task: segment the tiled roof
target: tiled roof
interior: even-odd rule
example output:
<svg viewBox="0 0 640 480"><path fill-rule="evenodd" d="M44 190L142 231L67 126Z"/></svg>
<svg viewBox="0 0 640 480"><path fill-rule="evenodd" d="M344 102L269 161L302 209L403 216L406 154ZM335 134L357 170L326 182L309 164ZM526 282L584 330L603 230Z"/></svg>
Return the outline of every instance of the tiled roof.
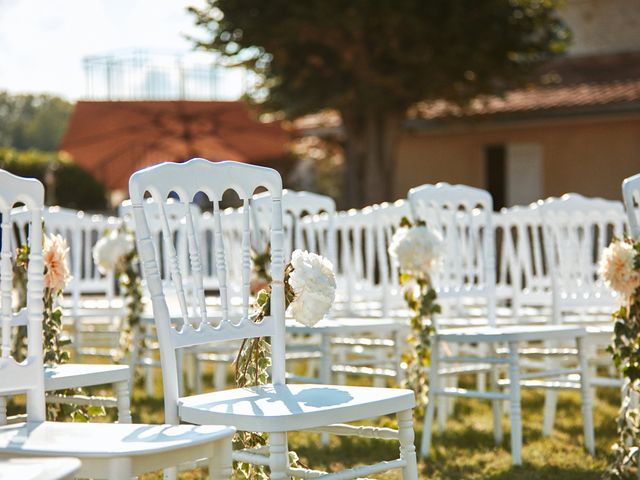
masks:
<svg viewBox="0 0 640 480"><path fill-rule="evenodd" d="M266 124L259 121L254 113L243 102L173 101L81 101L76 104L60 147L72 155L75 161L111 189L126 189L129 177L135 170L163 161L183 161L197 156L213 160L233 160L272 165L286 156L289 135L278 122Z"/></svg>
<svg viewBox="0 0 640 480"><path fill-rule="evenodd" d="M619 107L640 111L640 51L617 54L559 58L547 63L540 68L538 74L544 80L541 84L510 91L501 96L485 96L474 100L465 109L445 101L422 102L410 109L409 118L416 120L432 120L500 116L512 118L522 115L533 117L550 113L576 113L587 112L592 113ZM341 122L339 114L334 111L326 111L318 114L305 116L294 121L294 127L303 132L318 132L340 128Z"/></svg>
<svg viewBox="0 0 640 480"><path fill-rule="evenodd" d="M634 102L640 102L640 79L595 84L583 83L572 85L563 85L539 87L509 91L503 96L487 96L476 99L469 106L464 109L443 101L418 104L412 111L410 116L425 119L433 119L447 117L465 117L481 115L492 115L508 113L539 112L553 110L576 109Z"/></svg>

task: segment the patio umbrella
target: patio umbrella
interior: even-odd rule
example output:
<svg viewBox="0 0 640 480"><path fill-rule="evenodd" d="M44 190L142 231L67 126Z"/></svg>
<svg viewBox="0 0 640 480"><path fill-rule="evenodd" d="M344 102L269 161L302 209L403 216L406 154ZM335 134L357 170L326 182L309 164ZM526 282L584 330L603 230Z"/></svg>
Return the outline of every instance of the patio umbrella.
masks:
<svg viewBox="0 0 640 480"><path fill-rule="evenodd" d="M280 123L261 123L254 114L243 102L185 101L80 101L76 105L66 132L59 148L69 153L79 165L91 173L110 190L126 189L130 175L138 169L164 161L182 162L194 157L202 157L213 161L232 160L262 164L281 169L286 167L287 145L289 136Z"/></svg>

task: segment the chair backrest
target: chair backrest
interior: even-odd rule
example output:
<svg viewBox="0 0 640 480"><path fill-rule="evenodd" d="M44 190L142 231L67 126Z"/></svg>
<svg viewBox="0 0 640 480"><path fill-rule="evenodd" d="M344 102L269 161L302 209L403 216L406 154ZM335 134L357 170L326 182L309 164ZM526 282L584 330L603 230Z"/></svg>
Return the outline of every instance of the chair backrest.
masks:
<svg viewBox="0 0 640 480"><path fill-rule="evenodd" d="M293 251L297 249L305 249L324 256L336 265L335 232L334 219L336 212L335 202L331 197L306 191L297 191L285 189L282 196L282 206L284 222L284 247L285 259L289 261ZM253 199L254 219L259 228L262 218L269 218L270 200L266 194L259 194ZM318 216L319 223L314 221L314 216Z"/></svg>
<svg viewBox="0 0 640 480"><path fill-rule="evenodd" d="M601 252L610 242L613 236L622 236L626 226L626 217L622 203L598 198L587 198L571 192L559 198L551 198L539 203L538 208L541 214L544 234L544 244L545 256L551 280L554 315L553 321L557 323L561 321L560 313L564 308L615 307L616 301L614 293L604 285L598 273Z"/></svg>
<svg viewBox="0 0 640 480"><path fill-rule="evenodd" d="M164 163L133 173L129 185L139 255L151 297L160 348L163 378L166 420L172 423L178 422L178 372L176 362L176 349L215 342L270 336L272 351L272 381L277 384L285 382L284 270L282 216L282 187L280 174L273 169L227 161L215 163L202 159L193 159L183 163ZM258 187L264 187L271 195L271 219L270 232L272 289L271 304L271 315L259 323L252 322L250 300L251 246L251 210L250 201ZM211 316L207 310L202 278L202 262L198 231L191 212L190 204L197 193L205 194L213 203L214 231L214 246L219 285L220 307ZM241 265L242 301L240 306L233 305L229 298L231 289L227 273L229 260L225 253L223 216L219 206L226 189L236 191L243 204L243 220ZM149 224L149 209L144 206L146 193L151 196L161 219L162 240L169 263L171 280L176 293L179 312L177 326L172 326L172 319L159 268L160 261ZM186 226L189 272L181 270L165 207L169 194L175 194L183 207ZM186 296L185 282L193 286L194 296Z"/></svg>
<svg viewBox="0 0 640 480"><path fill-rule="evenodd" d="M112 273L102 274L94 263L93 258L93 248L99 239L103 236L105 231L119 227L121 221L115 217L108 217L101 215L90 215L83 212L54 206L43 209L44 230L49 234L59 234L66 240L70 250L69 254L71 278L66 290L70 292L74 301L73 306L77 305L82 294L102 294L108 299L112 299L114 295L115 280ZM23 244L25 240L26 225L29 221L29 213L23 206L12 211L12 220L15 226L14 232L17 236L15 240L16 244Z"/></svg>
<svg viewBox="0 0 640 480"><path fill-rule="evenodd" d="M626 178L623 182L622 186L624 202L628 219L630 229L630 233L635 239L640 238L640 173L633 176Z"/></svg>
<svg viewBox="0 0 640 480"><path fill-rule="evenodd" d="M432 277L436 290L441 301L459 306L468 301L479 302L486 304L488 324L495 327L496 298L495 263L495 246L492 220L493 214L493 203L491 195L487 191L463 185L450 185L446 183L439 183L435 185L425 185L411 189L408 196L414 219L425 221L430 228L434 228L442 234L444 246L444 257L442 266Z"/></svg>
<svg viewBox="0 0 640 480"><path fill-rule="evenodd" d="M44 286L44 270L42 244L42 212L44 201L44 187L38 180L21 178L0 169L0 212L2 216L1 233L0 277L2 329L2 342L0 358L0 393L9 394L19 392L27 392L27 411L29 421L45 421L44 383L42 341L43 302ZM12 282L13 278L12 259L15 253L12 242L13 226L11 219L11 212L16 203L23 203L30 216L28 227L29 262L27 274L27 305L26 310L28 339L27 358L19 364L11 355L11 341L14 310L12 295Z"/></svg>
<svg viewBox="0 0 640 480"><path fill-rule="evenodd" d="M547 306L551 305L551 281L544 256L544 248L542 220L538 205L534 203L528 206L516 206L501 210L494 218L502 231L499 267L498 271L503 280L503 284L508 281L508 288L502 287L504 292L508 292L512 302L512 309L515 315L519 315L523 307L529 306L534 307Z"/></svg>

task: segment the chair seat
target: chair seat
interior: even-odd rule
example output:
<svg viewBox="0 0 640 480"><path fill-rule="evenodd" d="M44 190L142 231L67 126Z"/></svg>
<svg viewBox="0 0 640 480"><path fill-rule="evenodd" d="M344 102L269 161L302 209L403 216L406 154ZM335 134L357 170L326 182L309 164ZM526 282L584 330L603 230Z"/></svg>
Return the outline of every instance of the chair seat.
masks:
<svg viewBox="0 0 640 480"><path fill-rule="evenodd" d="M49 391L98 385L109 384L122 381L128 381L130 377L129 367L125 365L87 364L70 364L72 363L52 366L45 366L45 390Z"/></svg>
<svg viewBox="0 0 640 480"><path fill-rule="evenodd" d="M523 325L521 326L489 327L477 327L453 329L446 329L438 331L435 336L440 340L463 343L474 342L505 342L555 340L568 339L586 336L586 329L582 327L557 325Z"/></svg>
<svg viewBox="0 0 640 480"><path fill-rule="evenodd" d="M80 462L77 458L65 457L60 458L13 458L0 460L0 480L12 480L16 479L25 480L57 480L69 478L80 468Z"/></svg>
<svg viewBox="0 0 640 480"><path fill-rule="evenodd" d="M183 425L106 424L101 423L38 422L7 425L0 427L0 448L3 454L20 455L62 456L86 457L91 458L147 455L210 442L233 435L236 430L231 427L212 425L201 426Z"/></svg>
<svg viewBox="0 0 640 480"><path fill-rule="evenodd" d="M312 384L273 385L269 384L264 386L232 389L181 398L179 402L179 414L181 419L187 422L197 424L215 424L232 425L238 429L246 431L281 432L314 428L334 423L348 422L371 418L410 409L415 406L415 393L411 390Z"/></svg>

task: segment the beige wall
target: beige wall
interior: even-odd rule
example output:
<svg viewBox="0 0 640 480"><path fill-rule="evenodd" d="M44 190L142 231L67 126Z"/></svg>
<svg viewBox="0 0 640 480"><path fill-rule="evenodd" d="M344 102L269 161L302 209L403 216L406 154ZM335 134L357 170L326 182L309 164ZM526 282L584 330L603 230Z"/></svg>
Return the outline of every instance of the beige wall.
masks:
<svg viewBox="0 0 640 480"><path fill-rule="evenodd" d="M565 5L561 12L563 18L572 30L573 41L568 53L578 55L622 52L627 51L637 51L640 47L640 1L636 0L566 0Z"/></svg>
<svg viewBox="0 0 640 480"><path fill-rule="evenodd" d="M442 181L466 184L482 188L486 187L484 168L484 150L487 145L517 143L541 143L543 154L543 186L544 196L557 195L572 191L586 195L615 199L621 199L620 187L622 180L626 177L640 172L640 115L628 118L541 122L537 124L500 126L481 125L445 132L407 134L402 138L399 151L395 191L398 198L404 197L409 188L421 184Z"/></svg>

